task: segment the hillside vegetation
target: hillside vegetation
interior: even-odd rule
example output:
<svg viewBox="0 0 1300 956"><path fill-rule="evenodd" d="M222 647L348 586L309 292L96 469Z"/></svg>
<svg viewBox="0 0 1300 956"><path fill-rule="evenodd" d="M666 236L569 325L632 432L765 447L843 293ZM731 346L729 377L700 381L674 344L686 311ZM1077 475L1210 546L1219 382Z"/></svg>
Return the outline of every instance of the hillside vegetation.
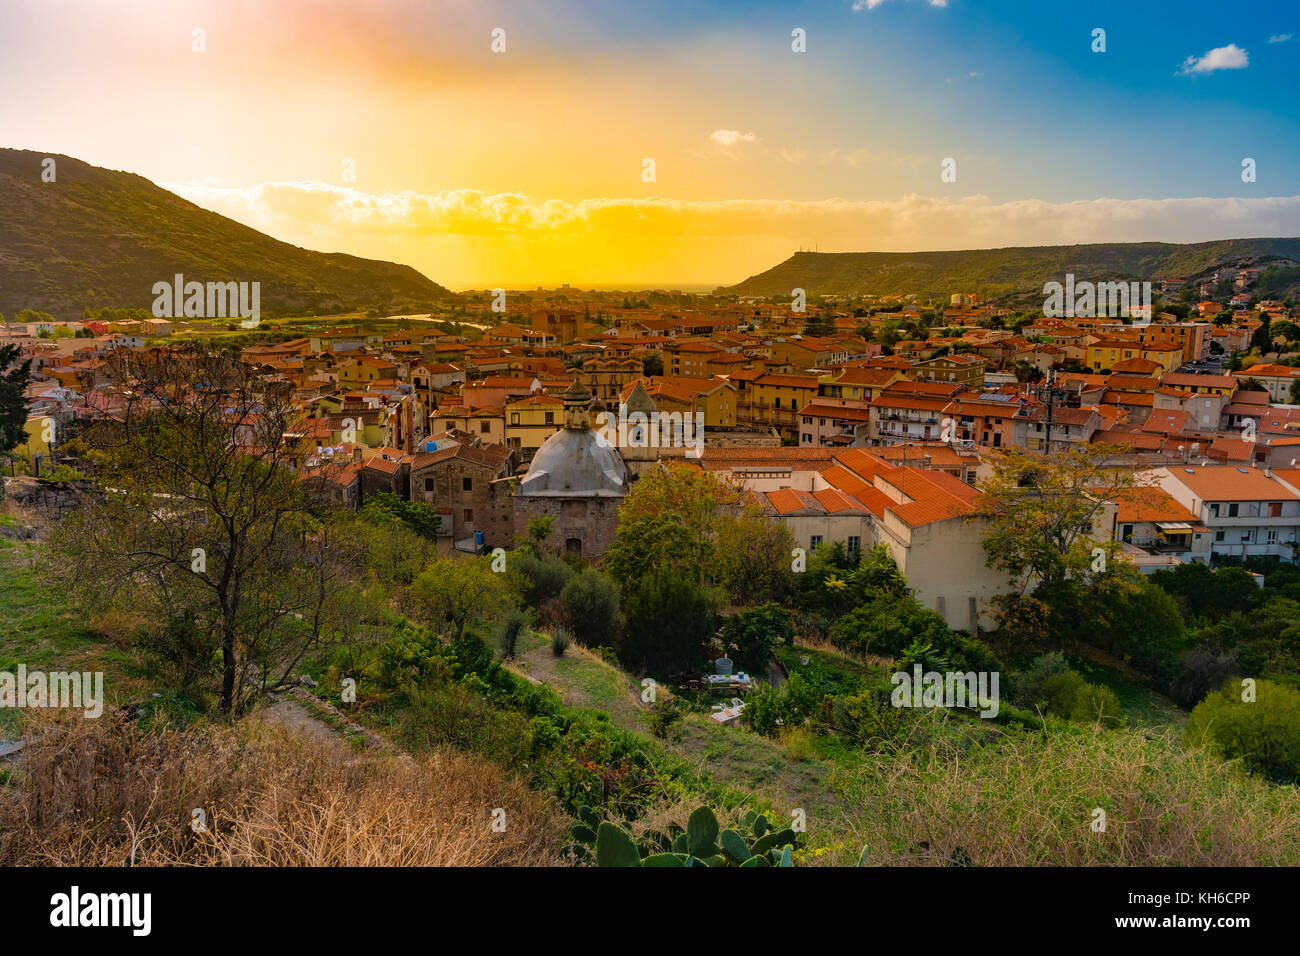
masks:
<svg viewBox="0 0 1300 956"><path fill-rule="evenodd" d="M154 300L152 286L179 273L194 281L260 281L261 311L268 315L314 312L324 314L374 306L397 308L427 304L450 295L447 290L408 266L336 253L315 252L285 243L194 204L137 175L96 167L69 156L0 148L0 313L11 316L25 307L48 312L60 318L80 318L85 307L149 308ZM55 160L55 182L42 181L42 163L47 157Z"/></svg>
<svg viewBox="0 0 1300 956"><path fill-rule="evenodd" d="M1300 238L1257 238L1185 244L1159 243L1116 243L908 253L832 253L798 252L782 263L719 292L750 296L790 296L792 288L803 288L810 294L853 294L943 296L958 292L980 292L986 295L1010 297L1041 294L1042 285L1049 280L1063 281L1066 272L1091 281L1143 281L1174 277L1200 279L1219 265L1293 265L1300 260ZM1289 292L1291 285L1275 292Z"/></svg>

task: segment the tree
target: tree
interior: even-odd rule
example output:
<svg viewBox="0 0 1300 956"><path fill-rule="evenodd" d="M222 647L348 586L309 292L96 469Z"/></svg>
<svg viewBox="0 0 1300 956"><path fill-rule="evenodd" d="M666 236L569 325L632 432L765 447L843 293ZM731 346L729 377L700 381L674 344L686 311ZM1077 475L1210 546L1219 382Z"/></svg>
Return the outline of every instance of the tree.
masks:
<svg viewBox="0 0 1300 956"><path fill-rule="evenodd" d="M989 566L1007 571L1014 586L1023 593L1040 584L1056 585L1071 577L1085 577L1105 567L1116 547L1098 526L1108 503L1135 485L1134 477L1128 469L1108 467L1124 450L1116 446L1099 443L1046 454L1015 448L997 449L993 454L991 474L984 486L977 514L989 523L983 543Z"/></svg>
<svg viewBox="0 0 1300 956"><path fill-rule="evenodd" d="M714 632L716 608L714 602L687 568L660 565L653 569L639 587L635 588L625 602L627 622L623 640L618 649L620 659L627 667L640 667L651 673L668 675L696 668L702 663Z"/></svg>
<svg viewBox="0 0 1300 956"><path fill-rule="evenodd" d="M623 626L618 589L611 579L595 568L587 568L571 578L561 591L560 599L568 613L574 635L578 642L588 647L617 646L620 642Z"/></svg>
<svg viewBox="0 0 1300 956"><path fill-rule="evenodd" d="M91 603L126 603L155 623L191 621L196 632L186 638L197 653L220 657L219 706L223 712L240 711L255 687L281 686L307 649L336 638L346 623L335 613L347 587L353 537L322 514L306 483L289 465L295 449L287 435L296 423L288 386L265 381L235 353L194 348L112 355L106 373L122 390L122 405L93 419L81 435L90 461L97 467L100 489L50 537L56 572L77 599Z"/></svg>
<svg viewBox="0 0 1300 956"><path fill-rule="evenodd" d="M409 607L415 617L428 625L450 624L456 638L463 637L469 624L477 620L490 617L510 607L509 594L502 575L492 572L488 559L447 557L437 559L412 582L409 593Z"/></svg>
<svg viewBox="0 0 1300 956"><path fill-rule="evenodd" d="M1300 692L1281 684L1261 679L1255 682L1253 699L1249 698L1241 683L1231 682L1196 706L1193 710L1184 731L1184 741L1188 746L1205 747L1229 759L1240 758L1248 771L1261 774L1278 783L1294 783L1300 780Z"/></svg>
<svg viewBox="0 0 1300 956"><path fill-rule="evenodd" d="M642 359L642 374L647 377L658 377L663 375L663 358L662 353L656 352L650 352Z"/></svg>
<svg viewBox="0 0 1300 956"><path fill-rule="evenodd" d="M30 381L31 358L19 363L20 348L16 345L0 345L0 454L6 454L26 441L27 408L25 391Z"/></svg>
<svg viewBox="0 0 1300 956"><path fill-rule="evenodd" d="M727 618L722 629L723 647L739 669L760 675L765 674L777 642L792 639L794 634L794 626L791 614L778 604L770 603L758 607L739 612Z"/></svg>
<svg viewBox="0 0 1300 956"><path fill-rule="evenodd" d="M641 477L619 507L619 523L615 541L604 557L604 567L620 586L625 596L655 568L670 566L682 568L699 584L709 583L714 576L711 565L716 552L715 523L722 513L741 513L743 502L740 490L719 481L713 474L692 466L678 463L667 463Z"/></svg>

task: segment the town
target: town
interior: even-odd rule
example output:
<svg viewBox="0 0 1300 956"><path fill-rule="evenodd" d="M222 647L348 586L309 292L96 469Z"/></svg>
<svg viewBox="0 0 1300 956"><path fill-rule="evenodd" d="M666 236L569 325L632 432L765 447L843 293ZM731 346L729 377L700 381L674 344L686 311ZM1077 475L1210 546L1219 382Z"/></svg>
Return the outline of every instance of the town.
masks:
<svg viewBox="0 0 1300 956"><path fill-rule="evenodd" d="M478 553L509 545L539 516L551 516L555 540L567 553L599 559L616 535L619 498L661 460L688 462L744 490L806 550L837 540L854 554L884 544L925 604L958 630L991 626L989 600L1005 587L1006 575L986 565L975 499L992 450L1011 447L1049 454L1100 443L1118 448L1106 467L1133 472L1142 489L1109 503L1099 522L1121 557L1146 573L1184 563L1265 557L1295 563L1300 554L1300 368L1296 310L1250 292L1262 269L1225 267L1191 290L1177 277L1159 283L1163 305L1147 323L1093 317L1053 318L991 306L974 294L954 293L946 304L816 296L801 314L789 302L695 296L689 308L655 307L610 294L536 290L503 315L488 296L441 315L288 321L240 353L264 379L290 387L297 417L288 462L340 503L355 509L379 491L434 508L445 552ZM29 313L0 326L0 339L32 362L25 443L15 453L35 477L71 463L58 450L86 418L121 401L122 385L108 380L105 361L113 352L177 349L211 331L211 324L149 317L66 321ZM625 426L630 415L678 423L662 442ZM690 421L703 422L702 436L689 434Z"/></svg>

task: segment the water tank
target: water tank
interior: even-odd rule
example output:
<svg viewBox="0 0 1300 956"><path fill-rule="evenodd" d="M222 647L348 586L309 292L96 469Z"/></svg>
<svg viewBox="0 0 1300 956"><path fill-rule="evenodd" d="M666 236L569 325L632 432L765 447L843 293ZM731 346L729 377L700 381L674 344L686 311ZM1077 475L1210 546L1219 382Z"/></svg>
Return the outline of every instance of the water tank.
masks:
<svg viewBox="0 0 1300 956"><path fill-rule="evenodd" d="M733 660L723 657L715 660L716 673L722 675L732 675Z"/></svg>

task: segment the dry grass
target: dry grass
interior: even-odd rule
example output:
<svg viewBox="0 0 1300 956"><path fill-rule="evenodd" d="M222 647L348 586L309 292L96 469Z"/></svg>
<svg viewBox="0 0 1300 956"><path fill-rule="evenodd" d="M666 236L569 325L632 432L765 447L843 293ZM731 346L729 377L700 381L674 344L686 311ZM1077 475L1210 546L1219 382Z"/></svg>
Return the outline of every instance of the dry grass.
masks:
<svg viewBox="0 0 1300 956"><path fill-rule="evenodd" d="M1201 752L1184 750L1171 735L1147 738L1139 731L1080 732L1017 739L966 755L938 751L899 756L858 771L842 782L842 817L827 821L803 862L853 865L865 844L869 865L950 865L957 861L980 865L1158 865L1211 866L1300 864L1300 791L1246 776L1238 767ZM1092 830L1095 808L1106 811L1106 832Z"/></svg>
<svg viewBox="0 0 1300 956"><path fill-rule="evenodd" d="M117 865L430 866L553 865L565 863L566 821L555 802L510 778L487 760L440 752L418 760L355 753L342 744L299 737L250 717L235 726L177 732L147 731L107 719L50 725L46 735L29 745L10 785L0 788L0 865ZM191 824L195 807L206 811L206 830L196 833ZM493 810L505 809L505 832L493 832Z"/></svg>

